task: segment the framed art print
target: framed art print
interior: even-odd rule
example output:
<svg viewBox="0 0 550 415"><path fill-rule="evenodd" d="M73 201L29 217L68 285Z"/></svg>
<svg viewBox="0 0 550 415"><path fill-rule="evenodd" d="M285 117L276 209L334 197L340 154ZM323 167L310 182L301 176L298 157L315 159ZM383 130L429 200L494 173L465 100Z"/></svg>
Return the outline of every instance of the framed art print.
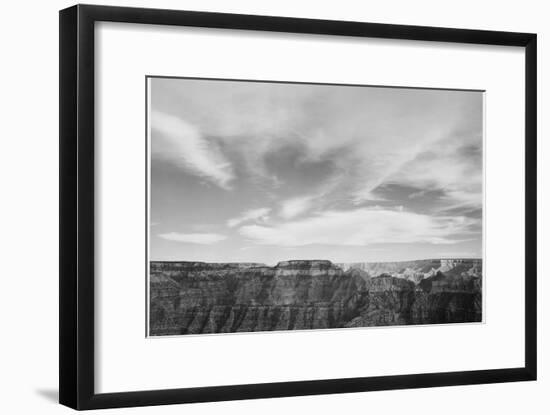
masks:
<svg viewBox="0 0 550 415"><path fill-rule="evenodd" d="M86 409L518 381L536 378L536 35L531 34L227 14L78 5L60 12L60 203L60 402L75 409Z"/></svg>
<svg viewBox="0 0 550 415"><path fill-rule="evenodd" d="M294 330L482 322L483 228L483 91L148 77L149 179L149 234L148 335L155 336Z"/></svg>

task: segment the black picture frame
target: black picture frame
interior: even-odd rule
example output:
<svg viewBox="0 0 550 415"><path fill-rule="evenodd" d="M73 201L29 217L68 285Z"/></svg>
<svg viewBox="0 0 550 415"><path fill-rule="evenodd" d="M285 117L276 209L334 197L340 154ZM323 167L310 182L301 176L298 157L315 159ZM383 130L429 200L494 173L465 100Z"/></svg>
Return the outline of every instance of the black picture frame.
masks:
<svg viewBox="0 0 550 415"><path fill-rule="evenodd" d="M535 380L537 376L537 248L536 176L537 168L536 144L537 104L537 34L338 21L136 8L77 5L60 11L60 219L59 396L60 403L75 409L92 409L293 396L371 391ZM94 23L100 21L312 34L512 46L525 47L525 366L500 369L287 382L97 394L94 390L94 168Z"/></svg>

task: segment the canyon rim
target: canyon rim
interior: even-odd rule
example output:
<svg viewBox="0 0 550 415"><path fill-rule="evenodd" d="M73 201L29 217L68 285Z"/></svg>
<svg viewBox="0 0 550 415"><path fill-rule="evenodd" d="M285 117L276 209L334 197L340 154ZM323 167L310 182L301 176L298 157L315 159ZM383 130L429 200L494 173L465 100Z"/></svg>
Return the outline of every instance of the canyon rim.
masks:
<svg viewBox="0 0 550 415"><path fill-rule="evenodd" d="M147 334L155 336L393 326L474 323L483 322L483 131L484 91L440 89L163 77L147 77L147 254Z"/></svg>
<svg viewBox="0 0 550 415"><path fill-rule="evenodd" d="M335 264L325 260L306 260L282 261L272 268L262 264L244 263L151 262L150 291L150 336L285 330L294 330L451 323L482 322L481 284L481 259L446 259L385 263L365 263Z"/></svg>

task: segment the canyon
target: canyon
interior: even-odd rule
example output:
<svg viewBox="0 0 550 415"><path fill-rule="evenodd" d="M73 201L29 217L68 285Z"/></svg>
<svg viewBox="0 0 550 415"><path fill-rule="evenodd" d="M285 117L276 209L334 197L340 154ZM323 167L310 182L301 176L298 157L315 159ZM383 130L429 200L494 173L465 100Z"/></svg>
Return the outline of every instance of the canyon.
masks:
<svg viewBox="0 0 550 415"><path fill-rule="evenodd" d="M297 260L283 261L272 267L258 263L217 263L174 261L150 261L149 296L149 335L153 336L286 330L298 330L403 325L480 322L482 318L482 261L478 259L432 259L426 260L395 262L333 263L327 260Z"/></svg>

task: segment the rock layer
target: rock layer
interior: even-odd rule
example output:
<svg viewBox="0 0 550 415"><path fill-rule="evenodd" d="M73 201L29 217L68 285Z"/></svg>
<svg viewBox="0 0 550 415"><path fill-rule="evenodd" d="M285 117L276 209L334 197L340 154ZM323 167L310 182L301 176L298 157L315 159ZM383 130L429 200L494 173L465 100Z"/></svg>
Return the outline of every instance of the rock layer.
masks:
<svg viewBox="0 0 550 415"><path fill-rule="evenodd" d="M334 328L481 321L481 277L463 272L455 276L450 269L446 274L439 271L416 284L409 279L383 274L374 277L360 267L349 267L345 270L325 260L306 261L282 261L274 267L254 263L216 264L197 262L151 262L150 283L150 334L154 336L166 335Z"/></svg>

